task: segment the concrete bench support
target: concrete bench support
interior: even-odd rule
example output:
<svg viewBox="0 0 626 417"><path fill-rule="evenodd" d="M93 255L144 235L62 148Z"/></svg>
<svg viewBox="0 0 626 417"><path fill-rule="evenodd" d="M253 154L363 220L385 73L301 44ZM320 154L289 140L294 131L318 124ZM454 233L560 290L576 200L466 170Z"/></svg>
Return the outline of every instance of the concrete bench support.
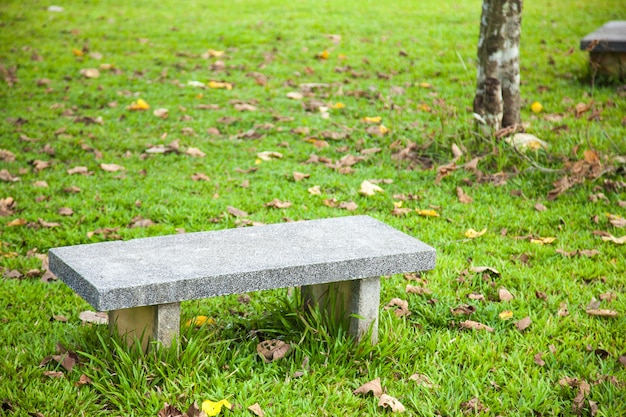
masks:
<svg viewBox="0 0 626 417"><path fill-rule="evenodd" d="M178 338L180 322L180 303L170 303L158 305L146 306L115 310L109 311L108 315L111 334L116 333L120 335L127 341L129 345L137 341L141 341L143 350L146 351L150 340L155 340L160 342L166 346L170 346L175 339Z"/></svg>
<svg viewBox="0 0 626 417"><path fill-rule="evenodd" d="M377 342L378 313L380 304L380 276L406 272L414 272L435 268L435 252L433 248L368 216L348 217L157 237L54 248L49 251L49 269L98 311L108 311L112 331L124 336L131 343L142 337L143 347L147 348L149 340L155 340L168 347L179 335L181 301L287 287L302 287L302 294L308 304L318 304L325 313L346 323L350 335L361 340L371 328L372 342Z"/></svg>
<svg viewBox="0 0 626 417"><path fill-rule="evenodd" d="M589 34L582 39L580 45L581 50L589 51L590 55L590 64L594 70L599 74L615 77L622 79L626 79L626 21L610 21L597 30Z"/></svg>

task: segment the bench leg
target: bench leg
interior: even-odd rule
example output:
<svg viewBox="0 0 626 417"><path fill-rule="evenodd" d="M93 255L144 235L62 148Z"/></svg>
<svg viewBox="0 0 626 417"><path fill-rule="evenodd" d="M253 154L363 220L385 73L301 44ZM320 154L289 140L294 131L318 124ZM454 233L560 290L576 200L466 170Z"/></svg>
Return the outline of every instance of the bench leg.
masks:
<svg viewBox="0 0 626 417"><path fill-rule="evenodd" d="M348 321L349 335L360 341L371 328L371 343L376 344L378 340L378 318L380 299L380 277L373 277L365 279L307 286L302 286L302 295L305 306L317 305L335 320Z"/></svg>
<svg viewBox="0 0 626 417"><path fill-rule="evenodd" d="M142 348L145 353L149 345L150 340L158 341L166 347L170 347L174 339L178 338L179 334L180 320L180 303L165 304L116 310L109 312L109 324L111 333L116 333L123 337L129 346L141 340Z"/></svg>

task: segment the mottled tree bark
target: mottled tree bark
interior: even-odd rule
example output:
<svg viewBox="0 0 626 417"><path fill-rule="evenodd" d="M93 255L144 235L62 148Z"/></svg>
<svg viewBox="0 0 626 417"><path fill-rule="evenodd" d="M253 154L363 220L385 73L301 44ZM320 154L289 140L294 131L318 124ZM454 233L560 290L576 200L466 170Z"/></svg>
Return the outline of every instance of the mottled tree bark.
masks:
<svg viewBox="0 0 626 417"><path fill-rule="evenodd" d="M478 51L477 87L473 106L474 112L481 116L494 131L521 123L520 110L520 87L519 48L523 0L483 0Z"/></svg>

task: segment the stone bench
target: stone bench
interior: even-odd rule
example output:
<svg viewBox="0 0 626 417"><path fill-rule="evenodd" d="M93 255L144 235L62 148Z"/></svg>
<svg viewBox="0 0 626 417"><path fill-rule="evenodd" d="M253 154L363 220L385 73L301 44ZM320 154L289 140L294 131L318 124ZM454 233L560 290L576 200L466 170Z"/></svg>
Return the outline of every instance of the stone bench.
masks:
<svg viewBox="0 0 626 417"><path fill-rule="evenodd" d="M336 305L326 305L328 311L340 311L347 317L349 334L359 340L372 328L372 342L376 344L381 275L428 270L435 267L435 250L418 240L368 216L346 217L155 237L53 248L49 252L49 269L98 311L109 311L110 330L124 336L131 344L140 337L145 351L149 338L168 346L179 336L181 301L280 288L303 286L302 293L316 302L333 299ZM340 297L323 297L330 291L339 291Z"/></svg>
<svg viewBox="0 0 626 417"><path fill-rule="evenodd" d="M626 78L626 21L610 21L600 28L584 37L580 43L581 50L590 51L590 61L593 68L601 74L622 78Z"/></svg>

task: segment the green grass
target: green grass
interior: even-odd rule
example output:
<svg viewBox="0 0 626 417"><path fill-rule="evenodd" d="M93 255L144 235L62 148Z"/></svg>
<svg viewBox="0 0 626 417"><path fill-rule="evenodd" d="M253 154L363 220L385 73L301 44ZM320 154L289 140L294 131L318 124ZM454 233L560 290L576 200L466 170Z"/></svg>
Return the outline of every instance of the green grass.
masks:
<svg viewBox="0 0 626 417"><path fill-rule="evenodd" d="M237 407L229 415L252 415L246 408L257 401L268 416L385 415L374 398L353 396L352 390L379 376L386 391L404 404L408 415L463 416L463 404L476 397L490 410L483 415L576 415L571 406L578 390L558 385L562 377L576 377L592 385L586 398L597 403L598 416L626 415L626 369L617 359L626 353L625 247L601 240L595 229L622 236L625 232L610 225L605 213L626 217L623 171L575 186L552 202L545 197L559 176L538 171L505 144L475 135L472 114L480 1L440 2L301 1L164 2L66 2L62 13L47 12L48 3L5 1L0 4L0 74L4 80L15 67L18 81L12 86L0 79L0 148L15 153L15 161L3 161L1 166L21 181L0 183L0 198L14 198L14 213L0 219L2 281L0 289L0 415L156 415L166 401L184 411L194 401L227 399ZM83 325L77 315L90 307L60 281L45 283L27 273L42 266L39 257L51 247L96 242L114 237L88 233L110 227L121 239L236 227L238 219L226 213L229 205L248 212L250 221L268 223L367 213L437 248L437 269L423 274L432 295L407 294L403 275L383 279L379 345L354 344L318 315L304 316L295 295L283 290L250 294L250 303L242 304L235 296L182 303L183 322L199 314L215 318L216 325L182 330L181 345L144 356L110 339L106 327ZM591 148L607 158L626 154L623 87L590 76L585 53L577 50L579 39L609 20L620 20L621 1L583 2L526 3L521 46L523 117L527 131L549 142L550 150L528 155L539 165L559 170ZM465 150L459 164L483 155L478 169L487 174L510 173L505 186L481 183L475 173L459 169L435 185L436 167L450 161L453 143ZM330 109L328 120L286 96L304 83L330 83L313 98L329 104L344 103L344 109ZM38 363L55 352L57 343L80 353L81 363L61 378L48 378L42 372L63 369ZM321 164L303 164L312 153L335 160L374 147L382 149L353 166L354 173L345 175ZM277 337L293 344L291 355L266 365L255 352L258 342ZM423 156L435 162L435 170L415 168L391 155L412 141L424 147ZM402 204L413 209L438 208L439 218L391 215L396 194L419 196ZM458 323L467 318L450 312L462 303L477 307L471 319L494 327L494 333L460 330ZM590 300L610 292L618 298L600 306L620 313L617 318L590 317L584 310ZM200 148L207 156L193 157L183 153L145 154L150 145L165 145L179 139L181 150ZM320 150L303 139L326 131L350 133ZM357 193L362 180L391 179L382 193L368 198ZM382 308L394 296L408 300L412 315L400 319ZM390 132L382 137L369 135L361 118L379 116ZM234 89L201 89L185 86L190 81L229 81ZM592 101L602 118L574 117L574 106ZM104 64L113 64L119 71L101 70L98 79L85 79L79 70ZM598 249L596 257L565 257L555 250ZM358 203L354 212L325 206L325 198ZM256 112L236 112L231 100L255 100ZM463 272L473 266L490 266L501 272L497 277ZM284 158L256 163L260 151L280 151ZM557 237L553 244L540 246L518 236ZM455 193L459 185L475 200L471 205L460 204ZM425 387L409 379L413 373L426 374L435 386ZM136 215L154 221L154 227L129 228ZM143 113L126 109L140 97L152 107ZM509 303L498 302L498 288L506 288L516 297ZM264 206L274 198L294 203L284 210ZM532 326L520 333L513 323L530 315ZM488 231L473 241L463 236L469 228ZM103 125L74 122L81 117L103 117ZM100 163L119 164L126 170L106 173ZM236 137L251 129L264 135L259 140ZM75 166L87 166L91 175L67 175ZM202 58L209 49L226 52L222 58ZM152 115L155 108L169 108L167 120ZM529 111L534 100L544 104L543 114ZM253 71L267 76L266 86L255 82ZM35 160L50 161L50 168L35 170ZM471 292L484 294L486 302L467 299ZM192 181L193 173L206 173L209 181ZM514 312L511 321L498 318L504 309ZM222 116L239 119L229 126L218 122ZM224 61L225 71L210 70L217 60ZM604 193L607 200L589 201L590 194ZM73 216L58 215L60 207L72 208ZM296 183L293 171L312 175ZM43 227L38 220L60 223L56 228ZM561 302L567 304L569 315L560 317ZM200 105L217 104L218 110L197 109ZM25 226L7 226L16 219L24 219ZM19 279L6 277L13 270L24 275ZM543 352L544 367L532 359ZM93 383L77 384L84 373ZM540 213L534 207L538 201L548 208ZM337 45L326 34L342 35ZM327 49L328 61L314 58ZM609 357L597 356L595 349L607 350ZM306 191L320 185L321 196ZM74 56L73 49L86 50L83 57ZM291 132L306 126L309 135ZM591 414L587 401L581 414ZM79 193L63 191L75 185ZM559 114L561 122L545 116ZM206 133L218 127L220 135ZM52 319L61 314L67 322Z"/></svg>

